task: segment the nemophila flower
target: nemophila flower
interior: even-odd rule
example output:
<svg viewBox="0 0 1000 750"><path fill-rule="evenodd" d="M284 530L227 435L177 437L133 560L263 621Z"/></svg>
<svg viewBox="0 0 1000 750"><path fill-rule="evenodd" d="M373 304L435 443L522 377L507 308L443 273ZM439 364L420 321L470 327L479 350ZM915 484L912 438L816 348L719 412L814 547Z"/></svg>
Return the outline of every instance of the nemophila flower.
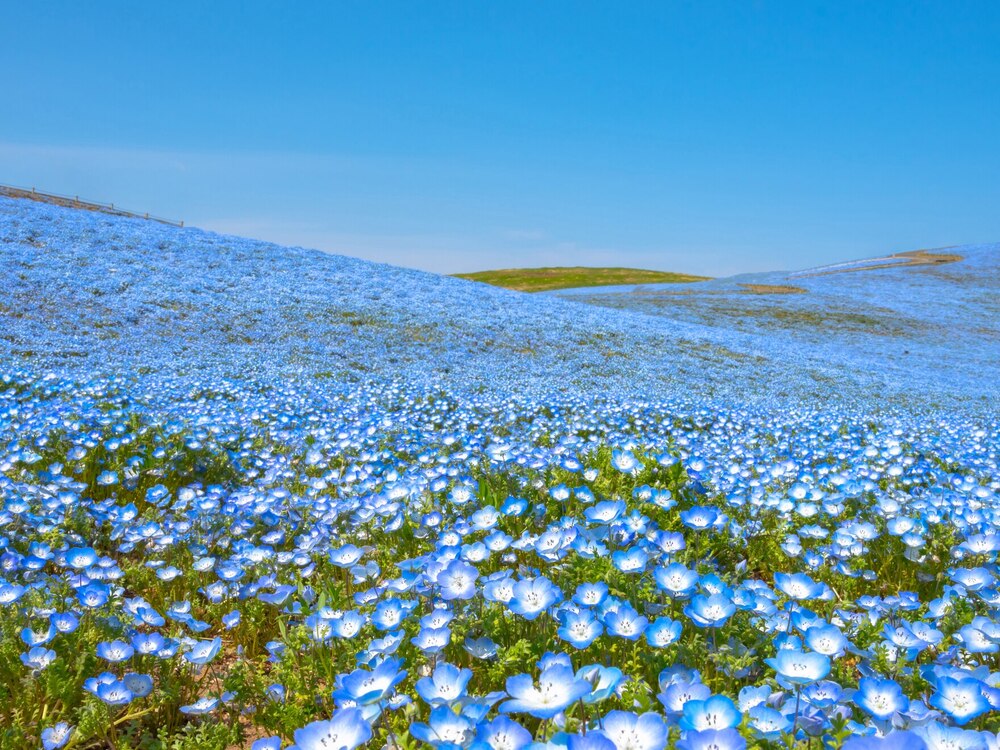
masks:
<svg viewBox="0 0 1000 750"><path fill-rule="evenodd" d="M476 568L459 560L455 560L450 563L438 574L437 583L440 588L440 596L447 601L456 600L464 600L472 598L476 592L476 582L479 576Z"/></svg>
<svg viewBox="0 0 1000 750"><path fill-rule="evenodd" d="M179 710L183 713L190 715L199 715L213 712L219 705L219 699L214 697L206 696L199 699L192 704L181 706Z"/></svg>
<svg viewBox="0 0 1000 750"><path fill-rule="evenodd" d="M282 743L280 736L272 736L255 740L251 746L250 750L281 750Z"/></svg>
<svg viewBox="0 0 1000 750"><path fill-rule="evenodd" d="M802 689L800 694L804 702L808 705L819 708L828 708L833 706L839 702L844 692L843 688L837 683L829 680L822 680L809 684Z"/></svg>
<svg viewBox="0 0 1000 750"><path fill-rule="evenodd" d="M400 659L389 658L382 661L372 672L362 669L356 670L347 675L341 677L338 682L338 688L333 694L337 700L349 700L361 705L383 702L394 692L396 686L406 678L407 671L401 669L402 663Z"/></svg>
<svg viewBox="0 0 1000 750"><path fill-rule="evenodd" d="M30 669L37 672L42 670L49 666L56 658L56 651L42 647L44 646L37 646L32 648L26 653L21 653L20 658L23 664Z"/></svg>
<svg viewBox="0 0 1000 750"><path fill-rule="evenodd" d="M698 627L718 628L725 624L736 610L736 606L729 597L723 594L715 594L710 596L697 595L691 598L690 602L683 609L684 613Z"/></svg>
<svg viewBox="0 0 1000 750"><path fill-rule="evenodd" d="M348 544L338 549L330 552L330 561L339 568L349 568L357 563L365 552L352 544Z"/></svg>
<svg viewBox="0 0 1000 750"><path fill-rule="evenodd" d="M562 665L555 665L541 672L536 686L530 675L522 674L509 677L506 683L507 692L512 698L499 706L502 713L527 713L535 718L544 719L551 718L591 692L591 687L588 682L575 676L572 668Z"/></svg>
<svg viewBox="0 0 1000 750"><path fill-rule="evenodd" d="M832 657L842 656L849 643L846 637L839 628L833 625L818 625L807 629L804 636L805 641L811 650Z"/></svg>
<svg viewBox="0 0 1000 750"><path fill-rule="evenodd" d="M582 667L575 675L577 679L585 680L590 685L590 692L582 698L584 703L591 704L600 702L608 698L618 690L625 678L621 670L616 667L607 667L600 665L594 664Z"/></svg>
<svg viewBox="0 0 1000 750"><path fill-rule="evenodd" d="M410 727L410 734L417 739L436 747L444 747L448 748L465 746L474 735L474 723L461 714L457 714L447 706L439 706L431 711L427 723L413 723Z"/></svg>
<svg viewBox="0 0 1000 750"><path fill-rule="evenodd" d="M105 486L113 485L118 483L118 476L116 472L108 470L99 474L96 479L97 484Z"/></svg>
<svg viewBox="0 0 1000 750"><path fill-rule="evenodd" d="M365 616L357 611L351 610L345 612L339 617L331 620L330 626L333 634L336 638L349 639L353 638L360 632L366 621Z"/></svg>
<svg viewBox="0 0 1000 750"><path fill-rule="evenodd" d="M611 524L623 515L626 509L626 502L619 500L605 500L583 510L585 518L592 523L606 525Z"/></svg>
<svg viewBox="0 0 1000 750"><path fill-rule="evenodd" d="M133 693L129 690L123 681L115 680L108 682L102 682L96 686L96 694L101 700L110 705L124 705L130 703L134 697Z"/></svg>
<svg viewBox="0 0 1000 750"><path fill-rule="evenodd" d="M711 697L711 690L704 684L695 680L680 679L663 686L663 680L661 676L662 692L656 696L668 714L677 717L681 715L686 704L692 701L703 701Z"/></svg>
<svg viewBox="0 0 1000 750"><path fill-rule="evenodd" d="M898 712L905 712L909 706L909 700L905 695L900 685L893 680L867 677L861 679L853 700L863 710L874 718L880 721L886 721L890 719Z"/></svg>
<svg viewBox="0 0 1000 750"><path fill-rule="evenodd" d="M808 600L817 598L823 594L824 588L807 575L802 573L789 574L781 573L775 573L774 578L775 584L778 589L791 599L798 601Z"/></svg>
<svg viewBox="0 0 1000 750"><path fill-rule="evenodd" d="M133 673L126 673L122 679L123 682L130 692L137 698L142 698L147 696L153 691L154 685L152 678L148 675Z"/></svg>
<svg viewBox="0 0 1000 750"><path fill-rule="evenodd" d="M463 646L468 653L478 659L492 659L497 655L498 647L489 637L482 637L477 639L467 639Z"/></svg>
<svg viewBox="0 0 1000 750"><path fill-rule="evenodd" d="M777 741L792 728L792 722L790 718L779 711L764 705L756 705L748 710L748 723L758 738L770 741Z"/></svg>
<svg viewBox="0 0 1000 750"><path fill-rule="evenodd" d="M76 729L65 722L60 722L41 731L41 738L43 750L57 750L66 744Z"/></svg>
<svg viewBox="0 0 1000 750"><path fill-rule="evenodd" d="M352 750L368 741L372 735L371 725L365 719L361 710L357 708L345 708L336 710L330 720L312 722L304 727L294 731L295 743L299 750Z"/></svg>
<svg viewBox="0 0 1000 750"><path fill-rule="evenodd" d="M506 716L500 715L491 721L480 723L477 728L475 738L475 744L482 743L493 750L520 750L529 746L533 740L532 734L518 723Z"/></svg>
<svg viewBox="0 0 1000 750"><path fill-rule="evenodd" d="M777 672L779 684L786 683L793 686L804 685L825 678L829 673L831 666L829 657L818 653L797 651L792 649L781 649L774 658L764 659L765 663Z"/></svg>
<svg viewBox="0 0 1000 750"><path fill-rule="evenodd" d="M616 609L606 612L603 619L609 635L624 638L628 640L639 640L648 624L648 619L637 612L634 608L627 604L623 604Z"/></svg>
<svg viewBox="0 0 1000 750"><path fill-rule="evenodd" d="M583 609L578 612L564 609L557 614L561 625L557 632L560 638L568 642L578 649L585 649L595 641L603 632L604 628L600 621L596 618L592 610Z"/></svg>
<svg viewBox="0 0 1000 750"><path fill-rule="evenodd" d="M687 732L678 742L676 746L678 750L746 750L746 741L737 730L731 728L722 730L710 729Z"/></svg>
<svg viewBox="0 0 1000 750"><path fill-rule="evenodd" d="M644 634L649 645L655 648L664 648L675 643L680 639L682 632L682 624L678 621L671 620L668 618L658 618L647 626Z"/></svg>
<svg viewBox="0 0 1000 750"><path fill-rule="evenodd" d="M26 589L22 586L5 582L0 582L0 606L6 606L17 602L23 595Z"/></svg>
<svg viewBox="0 0 1000 750"><path fill-rule="evenodd" d="M97 656L107 661L114 663L120 662L128 659L132 657L134 653L134 649L131 645L120 640L116 640L111 642L102 642L97 645L96 650Z"/></svg>
<svg viewBox="0 0 1000 750"><path fill-rule="evenodd" d="M422 627L417 636L411 639L411 643L426 654L434 654L438 653L446 646L450 643L451 635L451 631L449 627L435 628Z"/></svg>
<svg viewBox="0 0 1000 750"><path fill-rule="evenodd" d="M680 519L685 526L694 530L704 530L712 527L725 519L715 507L705 506L694 506L688 510L680 512Z"/></svg>
<svg viewBox="0 0 1000 750"><path fill-rule="evenodd" d="M90 547L72 547L64 553L64 557L66 565L79 570L88 568L97 562L98 556L94 549Z"/></svg>
<svg viewBox="0 0 1000 750"><path fill-rule="evenodd" d="M948 677L940 677L935 686L935 692L931 695L929 703L943 712L958 724L963 726L971 720L991 709L990 705L983 693L982 689L983 683L973 678L956 679Z"/></svg>
<svg viewBox="0 0 1000 750"><path fill-rule="evenodd" d="M648 561L648 554L642 549L638 547L634 547L628 550L618 550L612 553L612 562L619 571L626 573L636 573L644 570Z"/></svg>
<svg viewBox="0 0 1000 750"><path fill-rule="evenodd" d="M631 712L614 710L608 713L601 721L601 733L613 742L617 750L659 750L665 746L667 741L667 727L660 715L650 712L639 715Z"/></svg>
<svg viewBox="0 0 1000 750"><path fill-rule="evenodd" d="M639 473L643 468L642 464L630 450L624 450L614 449L612 453L611 465L618 471L627 474L635 475Z"/></svg>
<svg viewBox="0 0 1000 750"><path fill-rule="evenodd" d="M79 603L84 607L90 609L96 609L106 604L110 597L110 588L106 585L98 583L90 583L76 590Z"/></svg>
<svg viewBox="0 0 1000 750"><path fill-rule="evenodd" d="M238 610L234 610L224 615L223 615L221 619L224 627L228 630L238 626L241 620L241 612Z"/></svg>
<svg viewBox="0 0 1000 750"><path fill-rule="evenodd" d="M936 721L929 721L913 728L912 733L925 742L928 750L974 750L993 747L996 736L990 733L983 733L945 725Z"/></svg>
<svg viewBox="0 0 1000 750"><path fill-rule="evenodd" d="M549 579L543 576L535 578L519 580L513 587L513 595L507 604L508 610L530 621L534 620L544 611L560 598L561 592Z"/></svg>
<svg viewBox="0 0 1000 750"><path fill-rule="evenodd" d="M217 656L222 644L221 638L217 637L209 641L201 641L197 642L187 651L183 655L184 659L190 663L197 665L204 665L210 662Z"/></svg>
<svg viewBox="0 0 1000 750"><path fill-rule="evenodd" d="M585 582L578 586L573 598L573 601L585 607L596 607L603 603L608 594L608 587L605 582L600 581L593 583Z"/></svg>
<svg viewBox="0 0 1000 750"><path fill-rule="evenodd" d="M683 714L679 722L682 729L689 730L696 730L713 729L720 730L738 726L742 720L742 716L731 699L722 695L716 695L703 700L691 700L685 703L682 710Z"/></svg>
<svg viewBox="0 0 1000 750"><path fill-rule="evenodd" d="M464 696L466 692L466 687L473 674L470 669L460 669L446 662L441 662L435 668L433 674L429 677L423 677L416 682L415 689L422 700L432 706L450 704Z"/></svg>

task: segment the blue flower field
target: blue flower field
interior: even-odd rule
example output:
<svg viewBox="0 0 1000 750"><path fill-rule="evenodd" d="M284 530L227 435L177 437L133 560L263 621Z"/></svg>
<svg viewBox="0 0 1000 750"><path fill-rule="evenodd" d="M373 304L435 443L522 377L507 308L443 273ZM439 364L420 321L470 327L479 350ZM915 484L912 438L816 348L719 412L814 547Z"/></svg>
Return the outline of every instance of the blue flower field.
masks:
<svg viewBox="0 0 1000 750"><path fill-rule="evenodd" d="M738 750L745 747L997 749L1000 713L1000 246L974 246L792 273L757 274L684 286L598 289L535 295L313 251L0 197L0 748L394 750Z"/></svg>

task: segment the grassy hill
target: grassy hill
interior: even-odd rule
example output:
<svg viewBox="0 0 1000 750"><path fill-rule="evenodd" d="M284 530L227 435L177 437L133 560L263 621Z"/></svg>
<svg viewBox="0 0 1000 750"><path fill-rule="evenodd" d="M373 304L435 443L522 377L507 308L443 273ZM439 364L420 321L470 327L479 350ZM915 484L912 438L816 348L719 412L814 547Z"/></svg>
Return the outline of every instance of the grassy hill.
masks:
<svg viewBox="0 0 1000 750"><path fill-rule="evenodd" d="M685 283L707 280L708 277L650 270L615 267L544 267L540 268L504 269L461 274L454 274L459 278L476 281L517 291L538 292L572 288L632 284L663 283Z"/></svg>

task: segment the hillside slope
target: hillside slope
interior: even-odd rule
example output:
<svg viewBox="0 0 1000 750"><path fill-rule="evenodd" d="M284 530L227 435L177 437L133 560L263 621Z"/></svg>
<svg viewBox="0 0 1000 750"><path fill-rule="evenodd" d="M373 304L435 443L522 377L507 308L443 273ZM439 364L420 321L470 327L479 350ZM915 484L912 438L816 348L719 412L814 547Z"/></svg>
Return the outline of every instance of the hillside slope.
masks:
<svg viewBox="0 0 1000 750"><path fill-rule="evenodd" d="M996 395L996 382L985 368L996 359L996 347L973 353L963 341L942 363L908 360L885 367L878 346L885 339L862 329L854 333L865 345L842 354L824 344L726 322L711 305L685 303L683 314L651 315L646 305L620 304L620 296L606 303L623 311L550 296L529 296L460 280L319 252L0 197L0 262L6 270L0 300L0 355L12 365L81 376L149 372L198 376L306 377L331 380L399 379L472 390L652 393L737 401L825 399L833 389L844 398L924 402L984 400ZM944 379L941 370L962 357L973 358L977 368ZM724 289L732 281L714 281L692 286Z"/></svg>

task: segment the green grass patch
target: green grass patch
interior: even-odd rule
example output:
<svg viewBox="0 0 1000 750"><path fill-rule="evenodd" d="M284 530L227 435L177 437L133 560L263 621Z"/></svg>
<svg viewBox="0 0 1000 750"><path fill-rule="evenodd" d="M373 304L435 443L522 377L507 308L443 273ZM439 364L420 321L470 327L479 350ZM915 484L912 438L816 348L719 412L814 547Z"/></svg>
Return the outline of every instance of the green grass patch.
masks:
<svg viewBox="0 0 1000 750"><path fill-rule="evenodd" d="M586 267L544 267L540 268L506 269L485 271L454 275L461 278L519 291L538 292L583 287L618 285L664 283L687 283L707 280L709 277L650 270L615 267L598 268Z"/></svg>

